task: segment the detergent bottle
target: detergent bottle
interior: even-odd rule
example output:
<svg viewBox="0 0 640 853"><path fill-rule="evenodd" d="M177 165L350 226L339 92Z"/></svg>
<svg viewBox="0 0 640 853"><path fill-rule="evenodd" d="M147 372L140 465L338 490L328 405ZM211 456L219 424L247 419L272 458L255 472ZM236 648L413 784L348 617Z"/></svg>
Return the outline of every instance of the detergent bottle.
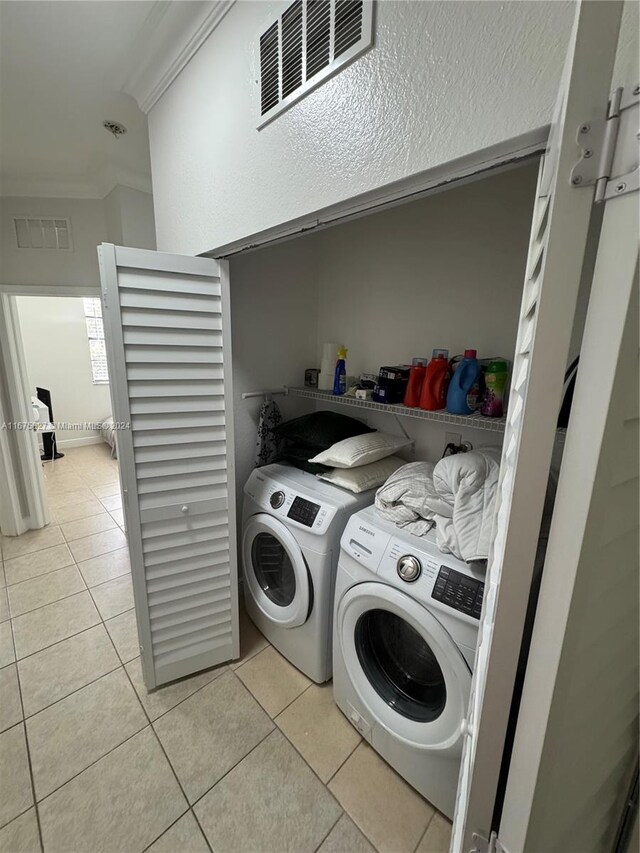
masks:
<svg viewBox="0 0 640 853"><path fill-rule="evenodd" d="M450 375L450 368L447 349L434 349L431 360L426 369L419 402L419 407L426 410L439 410L445 408Z"/></svg>
<svg viewBox="0 0 640 853"><path fill-rule="evenodd" d="M461 415L468 415L473 413L482 402L480 396L481 378L481 367L477 359L477 351L473 349L464 350L464 357L454 372L450 382L447 394L446 407L450 413Z"/></svg>
<svg viewBox="0 0 640 853"><path fill-rule="evenodd" d="M344 347L340 347L337 352L337 360L334 374L333 395L344 395L346 392L346 358L348 350Z"/></svg>
<svg viewBox="0 0 640 853"><path fill-rule="evenodd" d="M413 358L409 375L409 379L403 403L408 407L418 407L422 388L426 370L427 358Z"/></svg>
<svg viewBox="0 0 640 853"><path fill-rule="evenodd" d="M507 362L503 359L493 359L488 364L485 375L485 391L481 411L483 415L491 417L501 417L504 413L504 400L507 382L508 369Z"/></svg>

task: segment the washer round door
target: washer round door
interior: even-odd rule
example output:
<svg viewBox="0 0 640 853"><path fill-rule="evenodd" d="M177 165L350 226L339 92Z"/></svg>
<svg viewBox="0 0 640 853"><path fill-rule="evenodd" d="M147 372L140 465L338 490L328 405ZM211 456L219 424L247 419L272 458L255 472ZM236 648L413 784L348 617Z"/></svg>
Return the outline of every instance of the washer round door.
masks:
<svg viewBox="0 0 640 853"><path fill-rule="evenodd" d="M345 666L355 690L372 717L399 739L413 746L435 749L461 748L461 723L467 711L471 680L469 668L450 635L432 613L420 604L395 588L379 583L363 583L350 588L341 600L337 612L337 635Z"/></svg>
<svg viewBox="0 0 640 853"><path fill-rule="evenodd" d="M295 627L304 624L308 617L311 597L309 575L303 554L295 538L287 527L274 517L266 514L257 514L250 518L245 529L243 539L243 556L245 580L256 604L267 617L282 627Z"/></svg>

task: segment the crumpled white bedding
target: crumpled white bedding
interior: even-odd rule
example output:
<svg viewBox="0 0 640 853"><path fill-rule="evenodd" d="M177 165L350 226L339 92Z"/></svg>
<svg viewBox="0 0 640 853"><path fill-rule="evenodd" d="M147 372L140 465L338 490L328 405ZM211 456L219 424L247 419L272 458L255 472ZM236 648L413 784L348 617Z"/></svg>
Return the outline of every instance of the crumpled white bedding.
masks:
<svg viewBox="0 0 640 853"><path fill-rule="evenodd" d="M486 447L478 450L446 457L435 464L426 462L410 463L398 469L376 493L375 504L382 515L418 536L425 535L435 524L437 543L441 550L467 562L487 559L492 536L501 453L500 447Z"/></svg>

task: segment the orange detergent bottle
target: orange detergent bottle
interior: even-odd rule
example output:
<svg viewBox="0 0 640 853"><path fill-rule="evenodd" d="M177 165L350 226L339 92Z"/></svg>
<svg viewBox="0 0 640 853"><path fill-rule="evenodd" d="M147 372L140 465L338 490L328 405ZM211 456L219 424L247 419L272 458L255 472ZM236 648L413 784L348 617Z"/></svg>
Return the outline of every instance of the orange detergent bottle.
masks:
<svg viewBox="0 0 640 853"><path fill-rule="evenodd" d="M447 349L434 349L432 358L427 367L422 386L419 407L426 410L437 410L444 409L446 405L446 398L450 377L450 368Z"/></svg>

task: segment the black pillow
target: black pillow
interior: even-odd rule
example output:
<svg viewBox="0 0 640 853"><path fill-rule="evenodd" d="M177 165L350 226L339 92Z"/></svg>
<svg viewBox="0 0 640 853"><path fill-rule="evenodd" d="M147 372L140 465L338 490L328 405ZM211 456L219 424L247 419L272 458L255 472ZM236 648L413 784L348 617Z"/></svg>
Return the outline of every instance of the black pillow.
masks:
<svg viewBox="0 0 640 853"><path fill-rule="evenodd" d="M316 454L317 450L306 445L298 444L287 442L285 447L282 452L280 458L285 461L298 468L312 474L317 474L324 473L332 469L327 466L307 461Z"/></svg>
<svg viewBox="0 0 640 853"><path fill-rule="evenodd" d="M283 423L276 427L274 431L279 437L287 439L293 443L305 445L315 450L312 455L328 448L340 441L358 435L375 431L364 423L353 418L330 411L319 411Z"/></svg>

